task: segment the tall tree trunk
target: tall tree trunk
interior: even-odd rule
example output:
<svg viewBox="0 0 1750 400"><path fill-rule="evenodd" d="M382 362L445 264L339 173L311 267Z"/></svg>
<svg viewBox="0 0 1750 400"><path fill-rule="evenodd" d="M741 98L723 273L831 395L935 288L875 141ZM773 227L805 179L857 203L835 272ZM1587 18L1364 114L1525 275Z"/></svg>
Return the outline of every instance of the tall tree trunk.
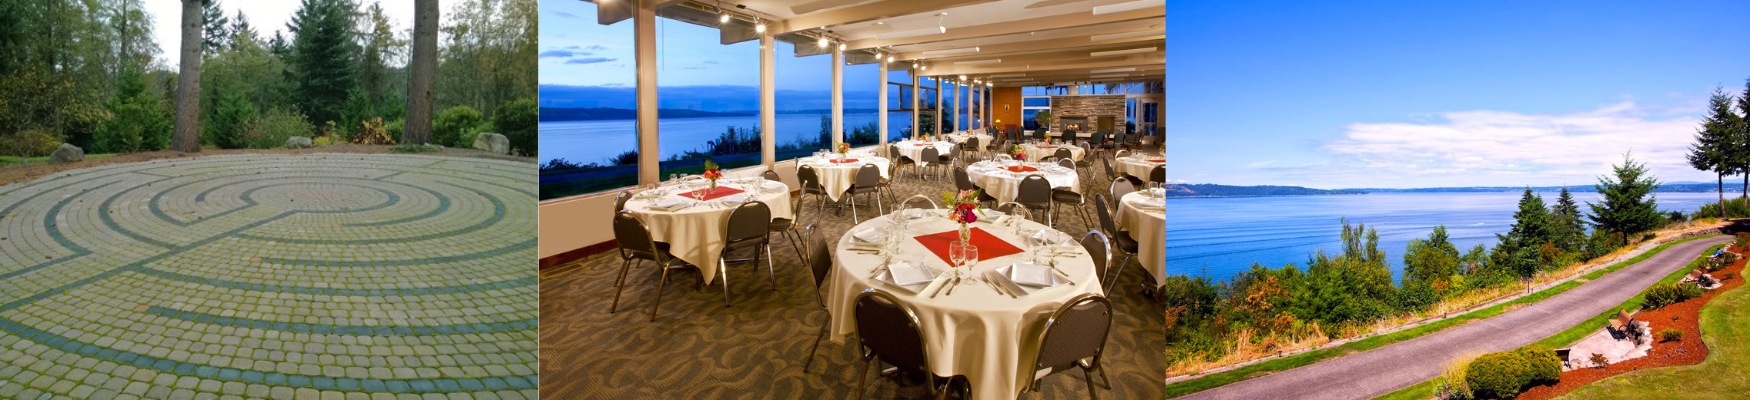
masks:
<svg viewBox="0 0 1750 400"><path fill-rule="evenodd" d="M1717 183L1718 187L1719 201L1720 217L1723 222L1726 218L1726 206L1723 200L1723 173L1716 173Z"/></svg>
<svg viewBox="0 0 1750 400"><path fill-rule="evenodd" d="M433 117L433 100L437 62L437 33L439 29L439 20L438 0L415 0L415 21L412 48L409 64L408 96L406 101L405 122L402 139L402 143L423 144L430 142Z"/></svg>
<svg viewBox="0 0 1750 400"><path fill-rule="evenodd" d="M176 111L174 132L171 143L171 149L180 152L200 152L199 131L199 117L200 106L199 97L204 25L202 12L203 4L202 0L183 0L181 22L182 28L179 83L177 89Z"/></svg>

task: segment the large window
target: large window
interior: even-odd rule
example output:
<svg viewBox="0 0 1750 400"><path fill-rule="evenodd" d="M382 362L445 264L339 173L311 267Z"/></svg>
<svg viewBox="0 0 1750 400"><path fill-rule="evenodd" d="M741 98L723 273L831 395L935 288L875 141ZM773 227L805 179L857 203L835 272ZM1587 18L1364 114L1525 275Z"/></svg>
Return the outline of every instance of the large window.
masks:
<svg viewBox="0 0 1750 400"><path fill-rule="evenodd" d="M539 102L541 107L539 129L541 177L540 199L548 199L601 191L636 184L638 139L635 115L635 74L632 21L605 26L594 23L595 4L586 2L543 0L540 5Z"/></svg>
<svg viewBox="0 0 1750 400"><path fill-rule="evenodd" d="M898 65L889 65L896 70L890 70L887 77L888 85L888 103L889 129L888 133L889 141L896 141L910 136L912 129L911 124L912 96L909 71Z"/></svg>
<svg viewBox="0 0 1750 400"><path fill-rule="evenodd" d="M759 41L750 41L729 45L721 45L718 29L657 17L657 67L658 76L660 176L664 179L673 174L689 175L703 173L705 161L710 160L724 168L737 168L760 164L762 140L759 113Z"/></svg>

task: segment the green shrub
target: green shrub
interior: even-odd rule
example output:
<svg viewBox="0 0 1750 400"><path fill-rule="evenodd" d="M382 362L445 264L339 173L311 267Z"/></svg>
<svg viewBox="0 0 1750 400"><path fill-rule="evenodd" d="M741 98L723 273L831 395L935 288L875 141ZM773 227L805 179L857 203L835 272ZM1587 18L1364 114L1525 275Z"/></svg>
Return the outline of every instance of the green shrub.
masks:
<svg viewBox="0 0 1750 400"><path fill-rule="evenodd" d="M1551 381L1559 378L1561 371L1561 361L1551 350L1536 346L1531 346L1514 351L1491 353L1479 357L1468 365L1465 373L1466 383L1477 398L1513 398L1530 384Z"/></svg>
<svg viewBox="0 0 1750 400"><path fill-rule="evenodd" d="M1746 244L1750 244L1750 232L1739 232L1734 235L1735 240L1734 247L1743 248Z"/></svg>
<svg viewBox="0 0 1750 400"><path fill-rule="evenodd" d="M1683 335L1683 331L1668 328L1660 332L1661 341L1668 342L1680 341Z"/></svg>
<svg viewBox="0 0 1750 400"><path fill-rule="evenodd" d="M459 140L463 134L476 128L484 121L483 113L471 107L463 105L458 105L446 109L440 112L432 123L432 143L462 147L472 146L472 138L465 144Z"/></svg>
<svg viewBox="0 0 1750 400"><path fill-rule="evenodd" d="M398 143L403 141L402 136L405 125L405 119L398 118L387 123L385 127L391 137Z"/></svg>
<svg viewBox="0 0 1750 400"><path fill-rule="evenodd" d="M493 132L494 128L492 123L490 121L477 125L475 128L462 132L456 141L457 147L462 148L471 148L478 136L482 133Z"/></svg>
<svg viewBox="0 0 1750 400"><path fill-rule="evenodd" d="M94 136L97 152L118 153L159 150L167 147L174 127L172 117L158 93L146 87L143 76L138 73L124 73L117 85L117 93L106 106L113 117L102 124Z"/></svg>
<svg viewBox="0 0 1750 400"><path fill-rule="evenodd" d="M224 94L220 99L208 121L203 127L204 135L211 139L213 145L226 149L234 149L246 147L250 144L244 139L245 135L244 131L248 129L249 122L257 116L257 110L239 91L231 91Z"/></svg>
<svg viewBox="0 0 1750 400"><path fill-rule="evenodd" d="M524 156L536 156L538 152L537 134L538 118L538 110L537 103L531 99L520 99L505 103L499 106L493 117L492 125L502 134L506 136L514 153Z"/></svg>
<svg viewBox="0 0 1750 400"><path fill-rule="evenodd" d="M309 137L315 132L315 128L302 113L281 108L274 108L256 118L245 132L244 137L250 148L275 148L284 146L288 138L295 136L302 136Z"/></svg>
<svg viewBox="0 0 1750 400"><path fill-rule="evenodd" d="M1643 294L1645 299L1643 306L1650 310L1659 308L1701 296L1703 290L1694 284L1686 283L1670 283L1657 285L1647 289Z"/></svg>

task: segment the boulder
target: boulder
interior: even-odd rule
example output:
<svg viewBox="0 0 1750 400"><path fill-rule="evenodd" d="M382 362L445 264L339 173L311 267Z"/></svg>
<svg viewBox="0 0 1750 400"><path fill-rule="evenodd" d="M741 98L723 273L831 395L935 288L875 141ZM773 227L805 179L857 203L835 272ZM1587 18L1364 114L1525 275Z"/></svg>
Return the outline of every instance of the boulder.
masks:
<svg viewBox="0 0 1750 400"><path fill-rule="evenodd" d="M508 138L502 134L494 133L480 133L476 138L473 144L474 149L483 150L502 155L508 155L510 151L510 146Z"/></svg>
<svg viewBox="0 0 1750 400"><path fill-rule="evenodd" d="M49 157L49 162L54 163L73 162L82 161L84 157L83 149L67 143L62 143L57 149L53 151Z"/></svg>
<svg viewBox="0 0 1750 400"><path fill-rule="evenodd" d="M313 143L312 138L300 136L295 136L288 138L285 147L292 149L300 149L313 147Z"/></svg>

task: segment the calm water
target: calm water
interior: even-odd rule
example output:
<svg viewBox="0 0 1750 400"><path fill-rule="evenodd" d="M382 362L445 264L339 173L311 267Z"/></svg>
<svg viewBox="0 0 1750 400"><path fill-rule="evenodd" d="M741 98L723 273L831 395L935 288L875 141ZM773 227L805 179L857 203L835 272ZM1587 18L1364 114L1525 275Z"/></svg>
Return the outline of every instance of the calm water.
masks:
<svg viewBox="0 0 1750 400"><path fill-rule="evenodd" d="M1403 254L1409 241L1427 236L1435 225L1446 225L1450 239L1463 252L1478 244L1493 246L1496 233L1505 233L1511 226L1521 193L1417 193L1338 196L1304 196L1167 199L1166 241L1167 273L1209 277L1224 281L1257 262L1274 268L1290 263L1304 267L1308 259L1319 250L1334 253L1340 251L1341 218L1353 223L1364 223L1378 230L1381 248L1392 263L1394 277L1401 276ZM1718 198L1715 193L1656 193L1660 210L1679 210L1688 214ZM1584 202L1599 200L1596 193L1573 193L1582 210L1590 210ZM1541 193L1546 203L1553 203L1558 193Z"/></svg>
<svg viewBox="0 0 1750 400"><path fill-rule="evenodd" d="M541 122L539 126L540 159L542 163L555 158L564 158L571 161L585 163L593 162L605 164L605 160L636 148L635 120L606 120L596 121ZM730 126L750 129L760 124L758 116L690 118L668 118L659 121L661 158L665 158L690 150L702 150L706 141L714 140ZM775 116L776 136L780 145L793 142L800 138L818 136L820 129L820 116L816 114L780 114ZM909 112L889 114L889 135L895 137L910 126ZM853 129L875 121L877 116L873 113L857 114L846 113L844 127L847 133Z"/></svg>

